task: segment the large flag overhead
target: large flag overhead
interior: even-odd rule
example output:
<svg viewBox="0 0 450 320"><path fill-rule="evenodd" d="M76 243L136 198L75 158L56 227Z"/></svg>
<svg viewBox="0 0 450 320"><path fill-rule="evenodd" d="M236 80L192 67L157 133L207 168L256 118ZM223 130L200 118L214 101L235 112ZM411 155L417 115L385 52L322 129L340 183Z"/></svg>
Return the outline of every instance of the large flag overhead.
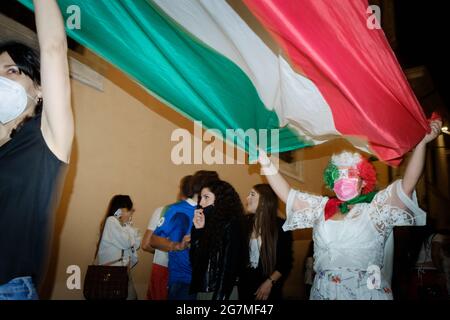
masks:
<svg viewBox="0 0 450 320"><path fill-rule="evenodd" d="M364 0L337 1L333 0L245 0L245 4L274 37L287 54L289 61L274 53L266 44L225 0L58 0L66 19L66 8L71 5L79 6L82 17L80 30L68 30L69 35L119 68L168 105L192 120L201 120L206 128L217 128L225 135L226 129L268 129L281 128L279 145L271 151L287 151L324 142L334 138L343 136L360 148L372 152L385 162L395 163L422 138L427 129L427 122L381 30L369 30L366 25L368 3ZM31 9L32 0L18 0ZM248 150L248 143L241 139L239 146Z"/></svg>
<svg viewBox="0 0 450 320"><path fill-rule="evenodd" d="M372 150L382 159L394 163L419 142L429 128L428 123L382 30L368 27L368 0L348 0L344 1L326 0L244 0L247 6L271 33L285 50L293 63L310 79L314 82L331 108L336 129L343 135L361 136L367 140Z"/></svg>
<svg viewBox="0 0 450 320"><path fill-rule="evenodd" d="M233 62L206 45L181 27L168 16L152 1L140 0L58 0L65 19L70 15L65 12L69 6L76 5L81 9L81 29L67 29L68 34L73 38L119 68L169 106L192 120L201 120L204 127L218 129L225 137L228 129L280 129L280 122L276 112L265 107L249 77ZM286 151L303 147L308 144L301 139L295 131L288 127L282 127L279 132L279 142L272 146L269 140L268 149L272 151ZM249 140L243 134L234 141L242 148L249 150ZM31 9L32 0L19 0Z"/></svg>

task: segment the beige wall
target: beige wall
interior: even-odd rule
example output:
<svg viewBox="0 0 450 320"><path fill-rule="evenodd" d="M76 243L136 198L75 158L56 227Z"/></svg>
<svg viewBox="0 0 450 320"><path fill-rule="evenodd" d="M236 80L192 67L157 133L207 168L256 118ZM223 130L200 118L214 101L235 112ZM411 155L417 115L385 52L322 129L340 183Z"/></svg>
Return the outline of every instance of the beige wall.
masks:
<svg viewBox="0 0 450 320"><path fill-rule="evenodd" d="M81 290L70 291L66 287L66 268L70 265L77 265L81 267L83 279L88 264L92 261L101 222L109 200L115 193L126 193L131 195L137 209L135 217L136 226L144 232L151 214L156 207L175 200L179 178L200 169L217 170L223 179L230 181L244 198L251 186L262 181L256 166L196 166L192 165L176 166L170 162L170 151L174 144L170 140L171 131L180 127L192 129L192 123L156 100L118 71L85 49L82 54L70 53L107 77L104 93L97 91L72 80L73 104L76 121L76 135L71 164L68 170L60 206L57 212L54 244L47 278L42 297L57 299L83 299ZM297 153L303 160L303 180L287 179L294 187L318 194L328 192L323 188L322 174L330 155L343 149L354 149L342 139L318 146ZM448 177L448 160L443 149L438 151L436 163L431 163L431 167L436 167L436 190L425 199L434 218L438 219L440 225L450 225L447 210L449 188ZM308 255L311 244L311 229L294 232L294 266L285 288L285 296L292 298L304 298L304 259ZM276 54L283 54L270 36L240 0L226 0L269 47ZM140 262L133 272L139 298L144 298L148 280L152 255L140 251ZM379 186L384 187L388 182L388 171L385 165L377 163ZM422 190L431 186L422 182Z"/></svg>
<svg viewBox="0 0 450 320"><path fill-rule="evenodd" d="M201 168L219 171L221 177L233 183L240 194L245 195L253 184L260 183L261 179L257 172L249 173L249 167L242 165L216 166L173 165L170 158L171 148L176 144L170 141L171 132L182 125L191 126L190 122L186 121L174 113L168 112L171 117L170 121L158 114L159 103L151 98L146 106L107 79L104 92L99 92L77 82L72 81L73 101L76 123L76 139L71 164L67 177L60 208L57 215L55 241L57 256L52 259L55 272L54 288L51 299L82 299L82 292L78 290L69 291L66 287L66 268L70 265L77 265L81 267L83 277L87 266L92 260L99 231L99 225L111 197L118 193L129 194L136 205L135 224L140 230L145 231L150 215L156 207L173 202L175 199L180 178ZM152 255L141 251L139 263L133 273L139 297L144 298L148 280Z"/></svg>
<svg viewBox="0 0 450 320"><path fill-rule="evenodd" d="M43 289L43 298L62 299L83 299L82 290L68 290L66 286L67 277L66 270L69 265L77 265L81 268L83 280L87 266L91 263L99 233L99 226L111 197L118 193L129 194L136 205L135 224L143 233L154 208L175 201L179 179L200 169L217 170L222 178L231 182L244 199L251 186L262 181L257 166L239 165L187 165L177 166L172 163L170 157L172 148L176 143L170 141L171 133L178 128L185 128L192 131L192 123L156 100L113 67L104 64L99 68L106 77L104 92L97 91L76 81L72 81L73 106L76 124L76 134L71 163L68 169L60 206L57 215L53 249L48 276ZM288 179L294 187L316 193L323 193L322 173L331 153L344 149L353 149L350 145L341 139L297 153L304 160L303 181ZM303 285L304 261L311 243L311 230L295 231L295 264L285 288L285 296L298 299L305 298ZM140 262L132 272L139 298L144 299L149 277L152 255L140 250ZM382 172L382 182L385 176Z"/></svg>

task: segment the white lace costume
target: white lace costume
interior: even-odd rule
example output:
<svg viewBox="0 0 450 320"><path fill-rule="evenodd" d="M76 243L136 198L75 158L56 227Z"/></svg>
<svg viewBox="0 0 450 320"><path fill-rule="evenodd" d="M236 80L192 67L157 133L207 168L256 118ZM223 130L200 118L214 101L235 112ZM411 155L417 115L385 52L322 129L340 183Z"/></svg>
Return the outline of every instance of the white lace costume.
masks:
<svg viewBox="0 0 450 320"><path fill-rule="evenodd" d="M283 227L284 231L303 228L313 228L314 252L314 269L316 274L311 292L310 299L338 299L342 300L357 299L367 300L374 299L388 300L393 298L389 284L377 270L382 269L385 243L392 231L394 226L425 225L426 219L426 213L418 207L415 191L411 199L404 192L401 185L401 180L397 180L385 189L377 193L371 203L364 203L356 204L345 217L342 221L325 220L323 212L329 197L317 196L297 191L292 189L289 194L286 207L287 219Z"/></svg>

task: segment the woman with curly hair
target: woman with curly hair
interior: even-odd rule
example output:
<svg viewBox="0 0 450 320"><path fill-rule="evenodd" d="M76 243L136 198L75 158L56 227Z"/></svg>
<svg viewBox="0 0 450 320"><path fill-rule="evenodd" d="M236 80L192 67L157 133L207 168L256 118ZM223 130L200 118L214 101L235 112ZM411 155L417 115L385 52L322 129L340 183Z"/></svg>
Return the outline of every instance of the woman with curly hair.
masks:
<svg viewBox="0 0 450 320"><path fill-rule="evenodd" d="M285 231L303 228L313 228L314 252L314 270L316 274L310 296L314 300L393 300L391 288L382 271L385 245L395 226L424 225L426 221L426 213L418 207L415 188L423 170L425 158L426 144L436 138L441 130L442 122L434 119L430 123L430 131L415 148L406 169L403 179L395 181L384 190L375 191L376 175L374 167L358 153L345 152L333 155L324 175L325 184L336 194L336 198L313 195L292 189L286 181L277 171L265 153L261 152L259 161L270 184L282 201L286 203L287 222L282 226Z"/></svg>
<svg viewBox="0 0 450 320"><path fill-rule="evenodd" d="M193 222L194 226L191 232L191 241L190 256L192 267L192 279L190 289L191 293L197 293L197 300L225 300L237 298L237 292L232 293L245 260L245 240L244 209L239 196L233 187L225 181L215 181L204 186L201 191L200 208L195 211Z"/></svg>

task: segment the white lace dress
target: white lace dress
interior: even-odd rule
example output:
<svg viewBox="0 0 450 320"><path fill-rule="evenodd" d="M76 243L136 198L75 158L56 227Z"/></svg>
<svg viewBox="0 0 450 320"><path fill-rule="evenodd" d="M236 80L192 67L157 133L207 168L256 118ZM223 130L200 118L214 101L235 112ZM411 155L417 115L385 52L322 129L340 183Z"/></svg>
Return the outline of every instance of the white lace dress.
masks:
<svg viewBox="0 0 450 320"><path fill-rule="evenodd" d="M338 221L324 219L324 208L329 198L301 192L292 189L289 194L286 207L287 213L287 219L283 227L284 231L305 228L313 228L314 252L314 269L316 274L311 292L310 299L315 300L321 299L342 300L369 300L373 299L388 300L393 298L391 288L380 271L383 267L384 249L385 243L392 231L394 226L425 225L426 221L426 213L418 207L415 191L411 199L404 192L401 186L401 180L397 180L385 189L378 192L371 203L364 203L355 205L346 216L344 220Z"/></svg>

